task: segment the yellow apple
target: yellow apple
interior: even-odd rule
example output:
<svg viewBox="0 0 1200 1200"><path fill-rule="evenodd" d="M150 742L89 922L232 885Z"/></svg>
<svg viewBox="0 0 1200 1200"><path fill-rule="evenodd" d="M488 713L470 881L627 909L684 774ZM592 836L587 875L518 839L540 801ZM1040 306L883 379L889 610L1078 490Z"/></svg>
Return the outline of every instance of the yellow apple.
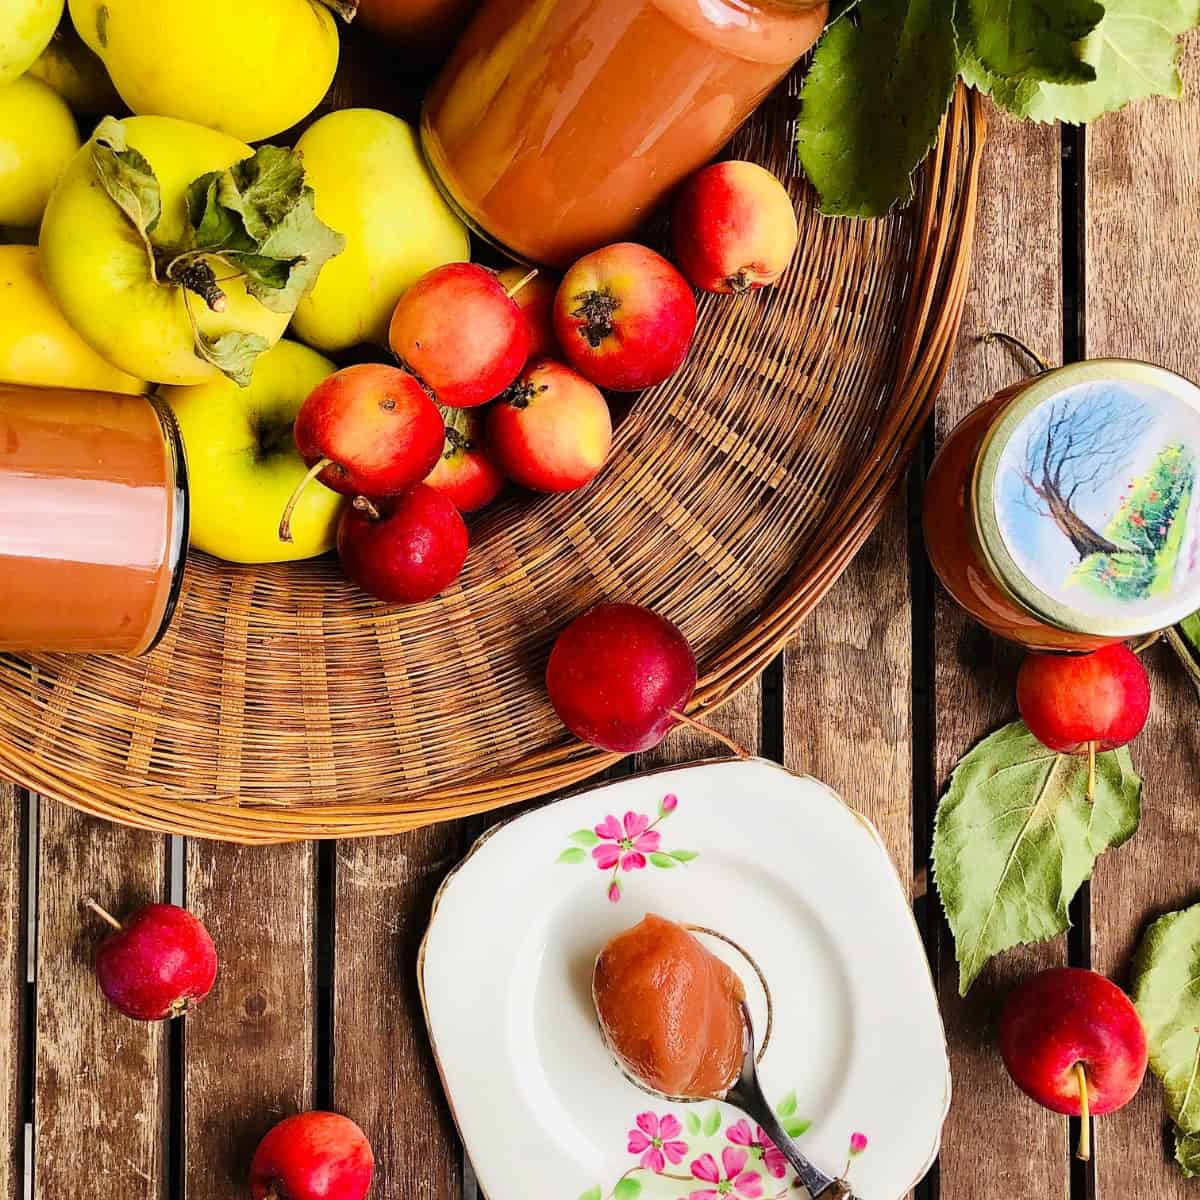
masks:
<svg viewBox="0 0 1200 1200"><path fill-rule="evenodd" d="M289 498L308 471L294 444L292 429L296 415L311 390L336 369L333 363L309 348L284 339L257 359L249 387L241 388L225 377L191 387L169 386L159 389L177 417L186 449L191 503L191 546L234 563L267 563L304 559L323 554L334 547L342 497L316 483L303 491L292 517L293 542L285 544L277 538L280 519Z"/></svg>
<svg viewBox="0 0 1200 1200"><path fill-rule="evenodd" d="M444 263L469 260L468 232L442 198L425 165L413 129L399 118L374 109L349 109L332 113L315 122L300 138L295 149L302 155L307 180L315 188L317 217L347 237L344 251L325 265L314 289L297 307L292 328L297 337L330 353L367 341L386 345L389 320L399 296L424 273Z"/></svg>
<svg viewBox="0 0 1200 1200"><path fill-rule="evenodd" d="M21 227L37 227L55 183L79 147L79 138L74 119L65 101L47 84L27 75L7 84L0 84L0 224Z"/></svg>
<svg viewBox="0 0 1200 1200"><path fill-rule="evenodd" d="M65 0L0 0L0 83L10 82L25 72L38 57L49 42L63 13Z"/></svg>
<svg viewBox="0 0 1200 1200"><path fill-rule="evenodd" d="M37 247L21 245L0 245L0 382L65 387L135 394L145 391L145 384L112 366L83 341L62 315L39 273Z"/></svg>

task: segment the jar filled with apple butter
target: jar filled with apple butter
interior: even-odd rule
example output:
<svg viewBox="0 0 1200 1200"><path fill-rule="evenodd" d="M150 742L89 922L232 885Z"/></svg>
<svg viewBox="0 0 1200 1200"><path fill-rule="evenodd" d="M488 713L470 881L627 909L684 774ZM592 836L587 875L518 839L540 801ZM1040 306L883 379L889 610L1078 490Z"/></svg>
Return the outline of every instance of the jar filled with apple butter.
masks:
<svg viewBox="0 0 1200 1200"><path fill-rule="evenodd" d="M474 230L514 257L561 267L600 245L628 238L684 177L712 158L751 112L820 36L828 15L828 0L517 0L485 0L426 98L421 125L422 145L434 175L448 201Z"/></svg>
<svg viewBox="0 0 1200 1200"><path fill-rule="evenodd" d="M169 625L181 585L188 541L188 499L184 450L171 411L154 397L0 384L0 651L56 651L143 655L155 645Z"/></svg>
<svg viewBox="0 0 1200 1200"><path fill-rule="evenodd" d="M1087 652L1114 642L1141 637L1171 625L1200 608L1200 387L1163 368L1126 360L1094 360L1049 370L1005 389L973 411L952 431L934 462L925 488L923 520L927 551L937 576L959 605L996 634L1039 651Z"/></svg>

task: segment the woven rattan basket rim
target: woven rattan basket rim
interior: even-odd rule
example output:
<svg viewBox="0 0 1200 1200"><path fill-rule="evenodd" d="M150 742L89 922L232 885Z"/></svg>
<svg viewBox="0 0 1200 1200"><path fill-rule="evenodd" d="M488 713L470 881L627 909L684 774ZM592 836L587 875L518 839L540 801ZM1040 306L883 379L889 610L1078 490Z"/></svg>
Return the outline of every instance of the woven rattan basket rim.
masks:
<svg viewBox="0 0 1200 1200"><path fill-rule="evenodd" d="M792 637L801 622L827 592L874 529L896 485L903 478L952 357L966 293L978 196L980 159L987 129L978 95L958 89L936 149L923 168L925 179L895 386L873 450L828 516L828 533L819 554L810 557L803 572L794 570L753 624L705 665L690 711L694 714L719 707L751 682ZM437 787L413 800L293 807L264 803L184 802L143 790L111 786L18 750L0 738L0 775L33 791L109 820L145 829L250 844L392 834L428 824L477 814L577 784L612 764L618 758L573 742L527 754L498 776Z"/></svg>

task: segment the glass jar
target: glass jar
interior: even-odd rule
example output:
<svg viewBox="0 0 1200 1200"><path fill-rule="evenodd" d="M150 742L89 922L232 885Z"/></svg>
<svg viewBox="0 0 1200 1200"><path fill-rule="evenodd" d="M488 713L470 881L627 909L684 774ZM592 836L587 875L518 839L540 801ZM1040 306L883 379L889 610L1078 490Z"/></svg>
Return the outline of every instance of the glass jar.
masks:
<svg viewBox="0 0 1200 1200"><path fill-rule="evenodd" d="M933 568L956 603L996 634L1041 651L1084 651L1158 631L1200 608L1200 388L1163 368L1124 360L1096 360L1051 370L1005 389L966 417L951 433L935 460L925 489L923 519L926 546Z"/></svg>
<svg viewBox="0 0 1200 1200"><path fill-rule="evenodd" d="M829 9L824 0L501 0L485 0L426 98L420 128L425 156L447 200L474 230L517 259L562 266L599 246L628 237L680 180L711 159L749 114L821 35Z"/></svg>
<svg viewBox="0 0 1200 1200"><path fill-rule="evenodd" d="M181 584L188 540L188 505L184 449L170 409L153 397L0 384L0 648L4 651L66 651L141 655L153 647L168 627Z"/></svg>

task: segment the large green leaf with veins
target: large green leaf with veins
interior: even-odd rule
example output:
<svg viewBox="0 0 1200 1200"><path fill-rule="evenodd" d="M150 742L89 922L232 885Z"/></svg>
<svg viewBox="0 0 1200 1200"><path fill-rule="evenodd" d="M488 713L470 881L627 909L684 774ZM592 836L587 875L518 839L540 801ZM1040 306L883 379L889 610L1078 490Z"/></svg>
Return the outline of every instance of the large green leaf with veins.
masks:
<svg viewBox="0 0 1200 1200"><path fill-rule="evenodd" d="M992 956L1014 946L1053 938L1069 927L1068 906L1081 885L1090 877L1098 854L1129 839L1139 822L1141 784L1125 748L1097 756L1094 800L1087 799L1088 766L1086 757L1057 754L1041 745L1021 722L1014 722L983 740L959 762L936 816L933 857L936 884L955 940L961 991L964 995Z"/></svg>
<svg viewBox="0 0 1200 1200"><path fill-rule="evenodd" d="M1106 10L1095 0L959 0L955 14L959 46L993 75L1009 80L1044 80L1072 84L1095 79L1094 67L1080 58L1077 44L1096 28Z"/></svg>

